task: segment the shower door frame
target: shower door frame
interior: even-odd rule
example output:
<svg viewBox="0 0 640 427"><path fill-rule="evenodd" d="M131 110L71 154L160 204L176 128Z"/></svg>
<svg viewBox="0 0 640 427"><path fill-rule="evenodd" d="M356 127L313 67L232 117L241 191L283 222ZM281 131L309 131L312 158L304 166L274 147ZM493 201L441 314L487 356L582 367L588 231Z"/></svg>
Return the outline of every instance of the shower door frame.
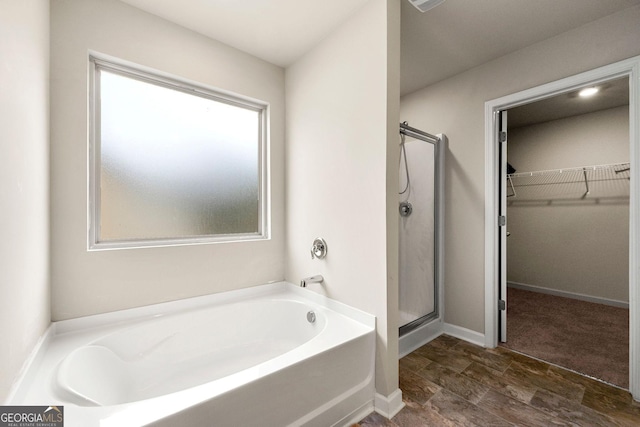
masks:
<svg viewBox="0 0 640 427"><path fill-rule="evenodd" d="M400 124L400 134L434 145L434 261L434 310L415 320L399 327L399 336L403 337L434 321L442 318L444 305L442 287L444 280L444 177L445 153L448 139L444 134L433 135L410 126L405 122Z"/></svg>
<svg viewBox="0 0 640 427"><path fill-rule="evenodd" d="M499 111L505 110L578 89L582 87L624 77L629 78L629 128L631 169L630 174L629 282L629 355L629 390L635 400L640 400L640 269L640 174L638 170L640 163L640 55L560 80L485 102L485 348L495 348L498 343L499 313L498 295L500 258L498 210L500 199L499 185L501 172L498 166L498 136L495 125Z"/></svg>

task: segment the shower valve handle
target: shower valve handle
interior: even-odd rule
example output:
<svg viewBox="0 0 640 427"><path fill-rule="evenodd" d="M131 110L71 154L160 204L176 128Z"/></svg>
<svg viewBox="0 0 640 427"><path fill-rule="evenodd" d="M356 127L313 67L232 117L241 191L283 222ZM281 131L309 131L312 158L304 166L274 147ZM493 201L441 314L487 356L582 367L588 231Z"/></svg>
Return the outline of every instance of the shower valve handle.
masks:
<svg viewBox="0 0 640 427"><path fill-rule="evenodd" d="M316 238L313 243L311 249L311 258L313 259L315 258L322 259L326 256L327 252L327 245L324 239L320 238Z"/></svg>

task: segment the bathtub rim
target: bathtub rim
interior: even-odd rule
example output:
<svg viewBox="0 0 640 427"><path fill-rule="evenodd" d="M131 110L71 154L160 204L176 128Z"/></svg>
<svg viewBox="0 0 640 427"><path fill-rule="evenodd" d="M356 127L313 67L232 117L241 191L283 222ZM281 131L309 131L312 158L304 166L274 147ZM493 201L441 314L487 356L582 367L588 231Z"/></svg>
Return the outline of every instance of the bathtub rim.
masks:
<svg viewBox="0 0 640 427"><path fill-rule="evenodd" d="M270 283L239 289L210 294L126 309L52 322L50 328L53 337L58 335L136 321L143 321L154 317L175 314L185 311L236 302L246 299L250 299L288 291L326 307L331 310L351 318L369 327L375 328L375 316L364 311L285 281L279 281Z"/></svg>

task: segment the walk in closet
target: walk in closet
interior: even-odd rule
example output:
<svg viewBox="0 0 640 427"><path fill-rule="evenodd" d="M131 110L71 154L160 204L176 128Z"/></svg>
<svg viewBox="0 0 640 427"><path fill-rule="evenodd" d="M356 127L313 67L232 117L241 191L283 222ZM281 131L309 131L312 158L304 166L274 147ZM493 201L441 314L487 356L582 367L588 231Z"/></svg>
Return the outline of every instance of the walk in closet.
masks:
<svg viewBox="0 0 640 427"><path fill-rule="evenodd" d="M626 388L628 383L629 218L630 171L629 154L629 125L628 82L622 79L602 85L601 94L611 99L598 106L598 100L581 99L574 93L558 95L561 99L540 101L541 105L531 104L509 110L507 196L507 233L508 337L505 346ZM589 101L594 106L585 109Z"/></svg>

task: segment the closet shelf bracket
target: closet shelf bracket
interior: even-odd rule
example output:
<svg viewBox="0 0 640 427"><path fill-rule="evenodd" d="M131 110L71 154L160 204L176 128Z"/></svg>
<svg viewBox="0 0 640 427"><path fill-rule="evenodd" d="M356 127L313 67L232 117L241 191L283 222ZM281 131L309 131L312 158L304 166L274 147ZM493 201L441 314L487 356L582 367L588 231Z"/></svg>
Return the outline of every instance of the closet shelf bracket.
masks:
<svg viewBox="0 0 640 427"><path fill-rule="evenodd" d="M587 171L586 168L583 168L583 173L586 190L586 191L581 198L584 199L590 192L589 188L589 184L587 175Z"/></svg>

